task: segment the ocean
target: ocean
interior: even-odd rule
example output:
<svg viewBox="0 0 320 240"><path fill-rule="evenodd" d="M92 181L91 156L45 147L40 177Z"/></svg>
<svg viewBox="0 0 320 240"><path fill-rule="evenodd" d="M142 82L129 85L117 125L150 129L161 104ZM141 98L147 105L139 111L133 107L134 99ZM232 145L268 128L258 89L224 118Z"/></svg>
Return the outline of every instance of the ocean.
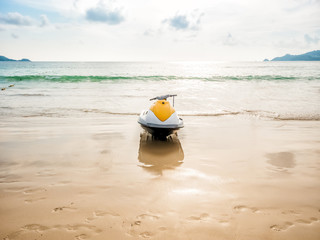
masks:
<svg viewBox="0 0 320 240"><path fill-rule="evenodd" d="M265 119L288 120L320 120L320 62L170 62L166 63L150 62L0 62L0 88L7 88L0 92L0 118L25 117L79 117L91 114L106 114L137 115L150 105L149 99L158 95L171 94L177 94L175 101L175 107L181 116L204 116L239 115L251 116Z"/></svg>

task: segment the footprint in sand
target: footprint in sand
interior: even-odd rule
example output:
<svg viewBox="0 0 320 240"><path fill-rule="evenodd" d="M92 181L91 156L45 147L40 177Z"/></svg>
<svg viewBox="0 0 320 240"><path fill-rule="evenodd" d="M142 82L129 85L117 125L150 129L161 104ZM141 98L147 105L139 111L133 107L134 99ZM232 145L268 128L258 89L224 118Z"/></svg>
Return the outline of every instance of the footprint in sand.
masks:
<svg viewBox="0 0 320 240"><path fill-rule="evenodd" d="M297 223L308 224L312 223L310 222L312 221L301 219L296 220Z"/></svg>
<svg viewBox="0 0 320 240"><path fill-rule="evenodd" d="M94 220L100 217L109 216L115 217L119 217L120 215L118 213L112 212L104 211L96 210L98 211L94 211L92 215L94 216L86 218L86 222L89 222Z"/></svg>
<svg viewBox="0 0 320 240"><path fill-rule="evenodd" d="M4 240L17 239L15 238L24 239L20 236L22 235L29 232L34 232L38 234L39 234L43 235L41 234L45 231L50 229L49 228L45 226L38 224L29 224L20 228L20 230L13 232L12 232L4 238L2 239Z"/></svg>
<svg viewBox="0 0 320 240"><path fill-rule="evenodd" d="M109 152L109 150L104 150L99 153L103 154L108 154Z"/></svg>
<svg viewBox="0 0 320 240"><path fill-rule="evenodd" d="M270 229L274 231L282 231L286 230L290 227L293 226L293 223L289 222L286 222L280 225L274 225L270 226Z"/></svg>
<svg viewBox="0 0 320 240"><path fill-rule="evenodd" d="M146 238L150 238L154 235L150 232L146 231L147 232L144 232L138 235L141 237Z"/></svg>
<svg viewBox="0 0 320 240"><path fill-rule="evenodd" d="M191 216L186 219L196 221L207 220L209 218L209 214L205 213L200 214L202 215L196 216Z"/></svg>
<svg viewBox="0 0 320 240"><path fill-rule="evenodd" d="M42 201L40 200L44 200L47 198L44 197L39 198L27 199L24 201L24 202L29 204L35 202Z"/></svg>
<svg viewBox="0 0 320 240"><path fill-rule="evenodd" d="M298 215L301 214L297 211L293 210L284 210L286 211L282 211L281 213L287 215L287 214L292 215L290 214L294 215Z"/></svg>
<svg viewBox="0 0 320 240"><path fill-rule="evenodd" d="M229 226L230 224L230 219L226 220L227 219L221 219L217 221L223 226Z"/></svg>
<svg viewBox="0 0 320 240"><path fill-rule="evenodd" d="M158 220L159 218L159 217L155 215L146 214L142 214L138 216L137 215L137 219L143 219Z"/></svg>
<svg viewBox="0 0 320 240"><path fill-rule="evenodd" d="M95 215L93 216L100 217L108 215L112 216L117 217L120 215L118 214L113 212L103 211L95 211L93 214Z"/></svg>
<svg viewBox="0 0 320 240"><path fill-rule="evenodd" d="M81 240L89 238L87 237L89 236L85 234L81 234L76 236L75 237L76 240Z"/></svg>
<svg viewBox="0 0 320 240"><path fill-rule="evenodd" d="M315 222L319 221L319 219L314 217L312 217L308 219L300 219L296 220L297 223L306 224L311 224Z"/></svg>
<svg viewBox="0 0 320 240"><path fill-rule="evenodd" d="M64 229L70 231L74 231L78 232L83 230L93 232L91 233L98 234L102 232L102 230L93 225L83 224L76 224L74 225L59 226L55 226L55 228L57 228Z"/></svg>
<svg viewBox="0 0 320 240"><path fill-rule="evenodd" d="M58 212L66 210L69 211L75 211L76 209L76 208L64 206L60 207L57 207L52 210L52 212Z"/></svg>
<svg viewBox="0 0 320 240"><path fill-rule="evenodd" d="M20 239L27 239L24 234L30 234L31 232L45 236L46 232L49 231L55 230L61 232L69 231L77 233L84 231L88 232L88 234L83 234L76 235L74 239L78 240L82 240L87 239L91 236L101 234L102 230L93 225L82 224L68 225L62 225L46 226L38 224L29 224L20 228L20 230L11 233L5 238L6 240L19 238Z"/></svg>
<svg viewBox="0 0 320 240"><path fill-rule="evenodd" d="M243 205L238 205L234 207L233 208L234 212L237 213L243 212L250 211L253 213L259 213L260 211L260 210L254 207L250 207Z"/></svg>
<svg viewBox="0 0 320 240"><path fill-rule="evenodd" d="M71 206L75 203L73 202L72 202L68 205L70 206L67 206L57 207L52 210L52 212L57 212L66 210L70 211L74 211L78 208L72 207Z"/></svg>
<svg viewBox="0 0 320 240"><path fill-rule="evenodd" d="M167 229L168 228L162 226L158 228L160 231L166 231Z"/></svg>
<svg viewBox="0 0 320 240"><path fill-rule="evenodd" d="M147 214L141 214L137 216L136 217L136 221L130 223L129 228L129 232L128 230L127 234L132 237L137 237L137 235L142 224L143 224L144 220L148 221L154 221L160 219L160 217L155 215ZM139 234L139 237L146 238L150 238L155 235L154 234L154 233L147 231L146 231ZM164 231L167 229L164 227L160 227L159 229L160 231Z"/></svg>
<svg viewBox="0 0 320 240"><path fill-rule="evenodd" d="M136 225L136 226L140 226L141 225L141 221L136 221L132 224L131 225L131 226Z"/></svg>
<svg viewBox="0 0 320 240"><path fill-rule="evenodd" d="M28 195L44 192L48 190L44 188L36 188L34 189L29 189L24 191L23 193Z"/></svg>
<svg viewBox="0 0 320 240"><path fill-rule="evenodd" d="M21 230L35 231L38 232L44 231L49 229L48 227L38 224L28 224L21 228Z"/></svg>

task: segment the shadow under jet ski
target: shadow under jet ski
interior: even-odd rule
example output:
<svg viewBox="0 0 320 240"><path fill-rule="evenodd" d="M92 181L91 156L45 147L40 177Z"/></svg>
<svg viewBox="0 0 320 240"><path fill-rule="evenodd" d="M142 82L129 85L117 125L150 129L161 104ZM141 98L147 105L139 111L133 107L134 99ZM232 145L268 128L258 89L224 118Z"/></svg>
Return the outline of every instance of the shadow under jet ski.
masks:
<svg viewBox="0 0 320 240"><path fill-rule="evenodd" d="M145 132L140 135L140 142L138 158L139 162L142 163L141 167L150 172L157 175L162 175L163 170L173 169L179 166L183 163L184 153L180 141L176 135L172 135L168 137L164 140L160 140L148 133Z"/></svg>

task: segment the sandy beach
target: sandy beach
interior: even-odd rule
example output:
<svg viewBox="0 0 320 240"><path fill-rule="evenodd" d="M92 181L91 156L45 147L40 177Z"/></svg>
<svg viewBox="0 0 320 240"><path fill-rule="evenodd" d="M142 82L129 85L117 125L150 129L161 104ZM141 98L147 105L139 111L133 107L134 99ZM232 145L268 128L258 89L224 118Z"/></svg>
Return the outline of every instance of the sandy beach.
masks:
<svg viewBox="0 0 320 240"><path fill-rule="evenodd" d="M182 239L265 239L316 240L320 238L320 144L319 121L282 121L261 119L253 116L238 116L204 117L184 116L185 128L167 142L151 141L136 122L137 116L86 113L80 118L31 117L2 120L0 126L0 149L1 155L0 182L0 239Z"/></svg>

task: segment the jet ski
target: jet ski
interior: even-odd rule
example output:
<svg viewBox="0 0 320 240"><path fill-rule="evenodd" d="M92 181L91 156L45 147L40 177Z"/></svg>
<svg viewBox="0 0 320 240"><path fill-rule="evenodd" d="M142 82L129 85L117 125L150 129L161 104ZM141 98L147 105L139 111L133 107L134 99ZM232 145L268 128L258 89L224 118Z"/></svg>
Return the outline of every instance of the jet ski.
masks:
<svg viewBox="0 0 320 240"><path fill-rule="evenodd" d="M152 135L157 137L166 137L174 133L179 129L184 127L183 120L179 117L174 108L174 97L178 95L164 95L162 96L158 96L150 99L149 101L156 100L148 110L142 111L139 117L138 122L144 129ZM167 100L169 97L173 97L173 108Z"/></svg>

